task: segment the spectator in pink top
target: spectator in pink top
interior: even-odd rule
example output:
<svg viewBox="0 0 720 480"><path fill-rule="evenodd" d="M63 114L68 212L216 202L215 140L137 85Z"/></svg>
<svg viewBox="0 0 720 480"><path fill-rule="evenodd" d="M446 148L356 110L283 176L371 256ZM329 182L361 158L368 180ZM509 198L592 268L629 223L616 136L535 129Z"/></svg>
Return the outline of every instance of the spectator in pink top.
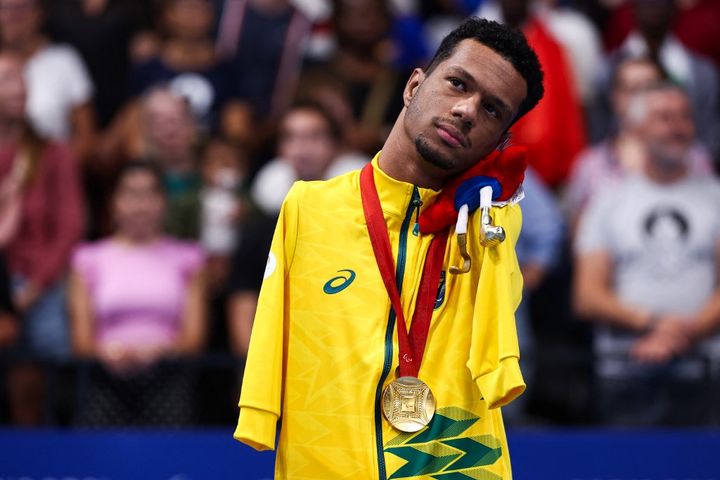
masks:
<svg viewBox="0 0 720 480"><path fill-rule="evenodd" d="M120 172L112 203L116 232L112 237L79 247L72 258L70 301L73 349L76 356L99 361L102 368L91 373L80 416L80 423L97 425L120 424L182 424L191 421L191 377L185 367L166 360L197 354L203 348L206 332L203 265L205 256L197 245L163 236L162 229L166 201L162 185L162 174L154 164L130 161Z"/></svg>

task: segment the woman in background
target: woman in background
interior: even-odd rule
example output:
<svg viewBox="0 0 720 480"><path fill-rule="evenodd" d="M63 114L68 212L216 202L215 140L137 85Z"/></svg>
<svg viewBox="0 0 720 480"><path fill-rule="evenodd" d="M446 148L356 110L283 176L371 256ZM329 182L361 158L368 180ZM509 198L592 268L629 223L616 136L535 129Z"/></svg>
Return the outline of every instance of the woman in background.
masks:
<svg viewBox="0 0 720 480"><path fill-rule="evenodd" d="M26 361L66 359L70 353L65 304L65 274L70 252L81 237L84 229L83 198L77 163L71 149L64 145L44 140L28 125L25 115L27 91L24 79L22 59L10 53L0 52L0 248L4 251L12 281L12 293L21 328L16 354L24 360L13 365L9 372L10 409L13 423L28 425L43 422L45 375L38 367Z"/></svg>
<svg viewBox="0 0 720 480"><path fill-rule="evenodd" d="M98 361L101 367L91 369L85 397L80 398L79 423L91 425L182 425L192 421L192 378L186 364L167 361L200 353L206 337L206 321L203 272L204 256L199 246L166 237L162 231L166 202L161 172L154 164L135 161L123 165L113 195L112 210L117 231L109 238L78 248L72 260L70 302L73 351L79 357Z"/></svg>
<svg viewBox="0 0 720 480"><path fill-rule="evenodd" d="M94 86L82 59L75 49L69 46L52 43L42 30L45 19L45 9L41 0L0 0L0 47L3 52L10 52L22 59L28 86L27 114L31 125L42 137L69 143L73 148L76 158L86 162L93 152L95 137L95 115L92 103Z"/></svg>

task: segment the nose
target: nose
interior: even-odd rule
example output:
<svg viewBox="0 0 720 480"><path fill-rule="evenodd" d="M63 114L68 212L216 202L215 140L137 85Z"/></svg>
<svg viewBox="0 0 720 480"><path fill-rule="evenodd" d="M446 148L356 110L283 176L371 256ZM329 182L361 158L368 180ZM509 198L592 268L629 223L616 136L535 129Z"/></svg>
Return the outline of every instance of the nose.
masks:
<svg viewBox="0 0 720 480"><path fill-rule="evenodd" d="M461 121L464 129L469 130L475 125L477 116L479 100L475 95L466 97L459 100L454 104L451 110L451 113L454 118Z"/></svg>

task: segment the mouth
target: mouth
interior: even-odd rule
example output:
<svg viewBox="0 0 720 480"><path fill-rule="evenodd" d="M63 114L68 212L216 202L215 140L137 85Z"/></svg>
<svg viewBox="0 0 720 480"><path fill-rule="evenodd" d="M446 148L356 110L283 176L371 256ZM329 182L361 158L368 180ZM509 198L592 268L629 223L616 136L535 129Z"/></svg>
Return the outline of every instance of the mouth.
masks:
<svg viewBox="0 0 720 480"><path fill-rule="evenodd" d="M465 137L459 130L452 126L444 124L437 124L436 127L437 132L440 137L445 143L454 148L461 148L459 147L467 148L467 141Z"/></svg>

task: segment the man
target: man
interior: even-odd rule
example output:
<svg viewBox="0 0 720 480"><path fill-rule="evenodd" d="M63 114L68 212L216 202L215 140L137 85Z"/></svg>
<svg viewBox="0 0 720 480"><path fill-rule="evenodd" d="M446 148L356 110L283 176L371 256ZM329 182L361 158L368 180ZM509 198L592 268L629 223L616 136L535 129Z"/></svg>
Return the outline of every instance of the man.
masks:
<svg viewBox="0 0 720 480"><path fill-rule="evenodd" d="M289 0L214 0L218 18L216 48L219 58L229 63L235 88L241 97L248 102L255 117L263 120L276 117L288 107L299 75L307 41L311 33L312 21Z"/></svg>
<svg viewBox="0 0 720 480"><path fill-rule="evenodd" d="M130 138L131 145L137 145L137 151L134 156L147 159L158 164L163 169L166 190L168 194L168 202L165 225L167 233L180 238L195 239L199 237L200 202L199 197L201 178L198 169L198 160L195 146L198 135L198 124L192 113L188 100L165 87L156 87L147 92L140 101L139 121L135 126L135 138Z"/></svg>
<svg viewBox="0 0 720 480"><path fill-rule="evenodd" d="M610 54L600 71L595 90L599 92L607 91L611 80L611 75L617 63L626 57L645 57L656 59L661 67L673 81L680 83L686 90L691 102L698 138L705 144L716 159L720 156L720 118L718 110L719 82L718 71L710 61L686 48L672 33L672 28L679 15L678 8L680 2L676 0L632 0L631 4L637 27L628 36L618 50ZM596 112L598 124L594 125L593 132L600 138L608 134L608 130L612 127L611 105L603 104L603 99L599 99Z"/></svg>
<svg viewBox="0 0 720 480"><path fill-rule="evenodd" d="M642 174L624 179L610 190L606 190L589 205L580 223L576 247L575 305L579 314L598 323L595 341L599 415L607 423L642 425L704 423L707 419L712 402L702 362L684 354L713 354L720 346L720 340L712 335L720 320L720 291L717 286L720 240L720 186L714 177L691 174L687 156L695 134L689 98L676 86L667 84L654 87L634 97L629 107L638 126L637 133L647 153Z"/></svg>
<svg viewBox="0 0 720 480"><path fill-rule="evenodd" d="M593 197L603 190L608 189L625 176L640 171L644 160L643 149L635 133L636 123L629 110L630 101L636 94L662 81L663 74L657 63L648 58L631 56L618 61L610 83L611 87L609 94L616 129L614 133L597 144L582 151L575 163L565 195L565 206L568 212L573 231L582 211ZM688 152L689 169L694 173L707 174L712 171L711 157L704 146L695 141Z"/></svg>
<svg viewBox="0 0 720 480"><path fill-rule="evenodd" d="M542 74L536 57L521 34L497 23L474 18L465 22L444 40L427 70L414 69L403 93L404 106L380 154L360 173L351 173L323 183L296 183L285 201L272 245L255 319L240 402L240 417L234 437L258 449L274 448L277 421L282 420L276 466L276 478L405 478L463 474L472 478L512 478L499 408L523 392L513 315L523 284L513 247L519 233L520 213L516 205L493 209L493 221L507 230L508 240L491 248L480 247L479 214L467 226L468 249L474 257L469 273L453 273L448 267L462 263L459 248L447 229L429 235L419 229L435 198L443 198L437 191L499 147L512 123L536 105L542 95Z"/></svg>
<svg viewBox="0 0 720 480"><path fill-rule="evenodd" d="M341 153L343 145L342 131L326 109L316 102L304 102L293 105L280 119L278 142L277 149L278 157L267 164L258 172L251 190L253 202L266 214L276 216L286 195L295 181L301 180L305 181L327 179L361 168L367 162L360 159L358 155Z"/></svg>

